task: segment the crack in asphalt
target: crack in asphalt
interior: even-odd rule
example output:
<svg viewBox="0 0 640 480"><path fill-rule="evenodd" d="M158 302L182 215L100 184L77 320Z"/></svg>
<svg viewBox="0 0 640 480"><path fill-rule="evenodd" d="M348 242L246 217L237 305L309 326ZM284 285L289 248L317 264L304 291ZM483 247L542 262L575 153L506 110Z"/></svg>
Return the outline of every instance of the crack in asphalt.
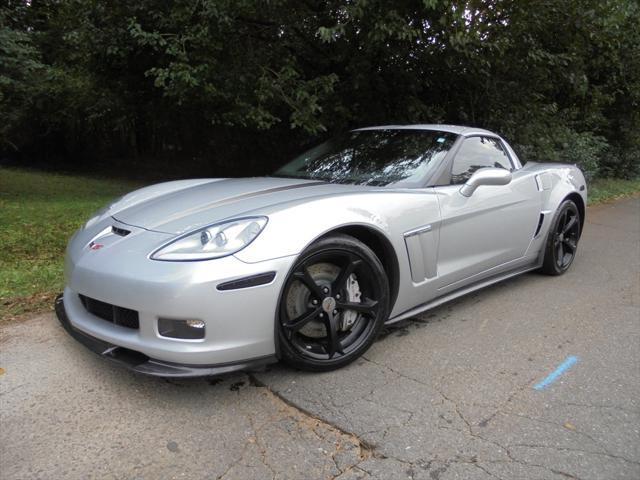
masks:
<svg viewBox="0 0 640 480"><path fill-rule="evenodd" d="M561 404L568 406L573 406L590 408L603 409L611 409L620 411L626 413L630 413L636 415L640 415L640 409L636 410L628 408L615 405L607 405L589 404L570 402L561 402Z"/></svg>
<svg viewBox="0 0 640 480"><path fill-rule="evenodd" d="M507 416L513 416L526 419L535 422L554 426L560 428L566 428L562 425L554 422L532 417L522 414L511 412L505 412L501 411L497 413ZM582 436L586 438L599 447L606 453L609 453L606 447L599 442L590 435L582 431L573 428L572 433Z"/></svg>
<svg viewBox="0 0 640 480"><path fill-rule="evenodd" d="M519 447L537 449L547 449L559 451L564 451L584 453L591 455L605 456L606 457L621 460L630 463L634 465L640 465L640 462L621 456L609 453L580 449L567 447L551 446L539 444L510 444L511 447Z"/></svg>
<svg viewBox="0 0 640 480"><path fill-rule="evenodd" d="M293 402L276 391L272 390L269 386L257 379L253 374L248 374L249 378L253 386L264 388L268 392L274 397L289 407L293 408L302 415L328 426L330 430L334 430L338 432L342 435L356 439L362 448L366 451L371 451L373 447L357 437L355 433L347 431L338 426L331 423L317 416L305 409L297 405Z"/></svg>
<svg viewBox="0 0 640 480"><path fill-rule="evenodd" d="M271 422L275 420L275 417L268 418L261 427L256 427L255 421L252 414L248 413L247 418L251 427L252 435L245 441L239 458L233 461L223 473L217 477L217 480L223 480L236 466L243 465L249 468L254 468L254 466L249 464L245 458L250 447L254 445L258 448L261 462L271 473L272 480L276 478L277 473L266 460L266 449L260 440L260 436L261 430Z"/></svg>
<svg viewBox="0 0 640 480"><path fill-rule="evenodd" d="M256 378L254 374L248 374L249 379L252 386L264 389L271 398L280 403L289 409L293 409L300 417L308 419L313 423L304 424L306 430L312 433L320 442L324 442L328 441L316 431L317 426L321 426L334 434L338 438L342 437L344 441L335 441L335 449L331 452L323 451L333 463L338 473L331 478L336 478L352 469L356 468L361 462L366 460L374 455L374 447L360 438L355 433L347 431L337 425L317 416L305 409L297 405ZM357 453L358 461L342 466L339 463L337 457L343 450L344 444L350 442L357 448Z"/></svg>
<svg viewBox="0 0 640 480"><path fill-rule="evenodd" d="M504 452L509 461L523 466L540 468L567 479L580 480L578 476L550 466L533 463L516 457L510 448L517 447L542 448L560 451L574 451L589 454L598 455L630 463L634 465L640 465L640 463L622 456L612 454L599 442L589 435L580 431L572 432L587 438L604 451L593 451L543 445L510 444L506 445L486 437L476 432L473 425L468 420L462 412L459 404L434 385L428 384L397 370L390 366L377 362L364 355L362 359L379 367L387 370L400 377L429 388L435 391L447 402L452 406L453 410L466 427L464 432L454 428L441 426L437 428L450 429L467 434L471 438L478 439L493 445ZM521 414L505 411L504 408L510 403L531 384L534 379L533 377L510 393L507 399L495 408L494 412L488 417L481 421L478 426L484 426L498 414L515 416L563 428L560 424L531 417ZM431 478L437 479L451 464L458 463L468 464L478 468L491 477L500 479L502 478L478 464L477 459L467 460L457 457L443 461L445 466L430 472ZM373 456L380 458L390 458L401 463L413 466L417 464L394 456L382 455L376 452L374 447ZM413 418L413 414L407 420L398 425L392 425L385 428L381 439L385 440L391 428L407 426ZM484 460L484 463L493 464L505 463L504 461ZM583 405L591 407L614 408L618 407ZM426 465L431 465L435 458ZM583 406L578 403L574 406Z"/></svg>
<svg viewBox="0 0 640 480"><path fill-rule="evenodd" d="M377 445L370 444L351 431L347 431L337 425L315 415L279 393L272 390L253 375L249 375L251 385L264 388L276 398L302 415L322 424L328 428L352 439L359 448L359 461L346 465L339 465L335 458L341 448L339 443L334 451L328 454L339 473L332 478L338 478L350 471L358 472L374 477L374 473L363 464L369 459L392 460L408 467L407 474L410 478L414 477L416 467L429 471L430 479L437 480L454 464L462 464L472 466L492 478L508 480L489 469L488 465L514 463L527 468L537 468L566 479L581 480L579 476L550 466L532 462L519 458L512 452L512 448L547 449L557 451L577 452L605 457L640 466L640 462L618 455L612 454L594 438L584 432L576 431L572 432L588 439L604 451L596 451L565 447L556 447L539 444L510 444L506 445L482 435L476 431L476 427L467 419L458 403L438 388L397 370L387 365L379 363L364 355L362 359L394 374L394 378L390 379L383 384L387 385L398 377L420 384L438 393L446 404L450 405L465 427L465 430L437 425L438 429L453 430L461 433L469 438L477 439L492 445L505 454L506 460L480 460L476 457L466 458L457 455L453 458L443 459L434 458L428 461L409 461L395 455L380 452ZM505 401L501 402L490 416L481 421L478 426L483 427L497 415L514 416L561 428L560 424L504 410L510 403L531 384L534 379L529 379L511 392ZM369 431L364 434L383 432L382 441L386 439L391 429L407 427L413 420L417 412L385 404L384 407L394 407L396 411L409 415L402 422L387 426L383 429ZM596 405L570 404L573 406L627 410L621 407ZM368 398L376 392L374 388L360 399L380 405L374 398ZM333 408L327 408L323 401L319 403L330 412L339 407L332 401ZM313 429L313 433L322 439ZM433 467L438 462L437 468Z"/></svg>

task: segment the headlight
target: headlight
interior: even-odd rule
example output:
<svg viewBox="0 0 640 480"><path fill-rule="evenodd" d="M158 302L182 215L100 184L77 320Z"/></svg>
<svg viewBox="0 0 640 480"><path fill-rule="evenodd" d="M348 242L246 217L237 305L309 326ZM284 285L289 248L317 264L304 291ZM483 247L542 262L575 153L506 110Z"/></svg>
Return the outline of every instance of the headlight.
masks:
<svg viewBox="0 0 640 480"><path fill-rule="evenodd" d="M265 217L253 217L233 220L209 226L189 233L154 251L151 255L151 259L169 261L189 261L213 259L233 254L248 246L261 232L269 220Z"/></svg>

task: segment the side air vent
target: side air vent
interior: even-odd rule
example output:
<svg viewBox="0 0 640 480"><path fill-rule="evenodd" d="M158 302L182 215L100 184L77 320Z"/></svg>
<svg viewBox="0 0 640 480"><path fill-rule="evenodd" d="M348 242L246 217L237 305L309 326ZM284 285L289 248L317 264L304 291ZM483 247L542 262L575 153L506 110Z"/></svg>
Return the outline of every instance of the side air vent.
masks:
<svg viewBox="0 0 640 480"><path fill-rule="evenodd" d="M431 278L437 277L437 256L439 236L434 233L431 225L425 225L416 229L404 233L404 238L409 260L411 276L414 283L419 283Z"/></svg>
<svg viewBox="0 0 640 480"><path fill-rule="evenodd" d="M122 237L126 236L131 233L131 231L121 228L114 226L112 226L112 233L116 235L122 236Z"/></svg>
<svg viewBox="0 0 640 480"><path fill-rule="evenodd" d="M541 213L539 217L539 219L536 230L534 236L534 238L537 237L540 232L542 226L544 221L545 214L543 213Z"/></svg>

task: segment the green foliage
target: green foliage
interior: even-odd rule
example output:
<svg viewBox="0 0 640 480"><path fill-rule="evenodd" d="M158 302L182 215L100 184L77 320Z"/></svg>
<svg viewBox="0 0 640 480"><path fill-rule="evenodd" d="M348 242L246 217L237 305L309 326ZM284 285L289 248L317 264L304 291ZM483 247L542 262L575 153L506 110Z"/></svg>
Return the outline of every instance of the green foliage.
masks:
<svg viewBox="0 0 640 480"><path fill-rule="evenodd" d="M2 241L0 252L0 318L50 308L54 295L63 288L63 266L61 260L69 237L93 212L114 198L137 187L131 183L13 169L0 168L0 237Z"/></svg>
<svg viewBox="0 0 640 480"><path fill-rule="evenodd" d="M637 196L640 192L640 178L630 179L620 179L603 178L595 180L589 187L588 196L589 205L593 205L618 199L629 196Z"/></svg>
<svg viewBox="0 0 640 480"><path fill-rule="evenodd" d="M601 162L609 148L605 138L589 132L577 132L563 125L557 125L552 129L541 128L540 125L534 125L527 130L527 144L514 146L519 150L521 160L525 162L529 160L565 163L578 165L583 171L588 181L598 175Z"/></svg>
<svg viewBox="0 0 640 480"><path fill-rule="evenodd" d="M603 137L595 136L589 132L577 133L570 130L563 132L566 135L563 139L562 148L558 148L558 155L561 163L576 164L583 170L588 181L597 175L599 168L600 159L606 151L608 146L606 141Z"/></svg>
<svg viewBox="0 0 640 480"><path fill-rule="evenodd" d="M491 128L507 136L526 160L577 162L591 175L636 177L640 169L640 5L630 0L365 0L312 2L231 0L114 1L98 0L9 0L0 11L0 148L12 155L49 163L73 160L81 167L97 160L115 165L115 159L169 159L177 172L205 165L216 174L263 173L285 160L291 150L310 141L346 128L382 123L461 123Z"/></svg>
<svg viewBox="0 0 640 480"><path fill-rule="evenodd" d="M16 128L29 120L28 114L31 106L31 95L38 89L39 77L44 67L39 60L38 50L33 46L30 36L24 32L14 30L7 25L10 16L8 11L0 9L0 148L17 149L21 140Z"/></svg>

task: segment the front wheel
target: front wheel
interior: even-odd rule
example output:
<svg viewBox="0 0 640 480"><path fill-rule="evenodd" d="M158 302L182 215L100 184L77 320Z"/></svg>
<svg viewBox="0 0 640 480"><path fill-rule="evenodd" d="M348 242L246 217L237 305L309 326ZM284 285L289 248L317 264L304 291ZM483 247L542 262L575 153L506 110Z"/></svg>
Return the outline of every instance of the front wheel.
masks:
<svg viewBox="0 0 640 480"><path fill-rule="evenodd" d="M353 361L365 352L372 344L388 316L389 302L389 289L387 277L380 261L371 249L355 238L345 235L336 235L321 239L308 248L300 257L289 274L281 295L278 314L278 334L282 359L291 366L310 371L326 371L339 368Z"/></svg>
<svg viewBox="0 0 640 480"><path fill-rule="evenodd" d="M560 275L566 272L571 265L575 257L580 236L581 223L579 210L574 202L570 200L565 200L558 209L548 234L545 250L545 254L541 271L546 274L553 275Z"/></svg>

